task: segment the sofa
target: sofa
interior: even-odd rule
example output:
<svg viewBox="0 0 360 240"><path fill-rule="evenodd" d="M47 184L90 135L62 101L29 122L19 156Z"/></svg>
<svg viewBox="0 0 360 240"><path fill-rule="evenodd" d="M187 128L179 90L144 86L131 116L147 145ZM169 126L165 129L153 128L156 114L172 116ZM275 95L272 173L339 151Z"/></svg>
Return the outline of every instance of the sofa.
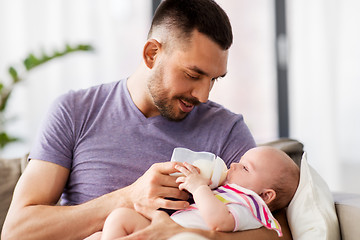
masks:
<svg viewBox="0 0 360 240"><path fill-rule="evenodd" d="M360 238L360 229L358 226L360 222L360 194L336 192L332 192L333 199L335 206L337 218L339 222L340 235L342 240L354 240ZM24 170L27 162L27 155L21 158L9 159L0 159L0 229L2 229L3 223L12 198L13 191L17 181ZM285 151L299 166L303 155L303 144L293 139L278 139L278 140L266 143L261 145L269 145Z"/></svg>

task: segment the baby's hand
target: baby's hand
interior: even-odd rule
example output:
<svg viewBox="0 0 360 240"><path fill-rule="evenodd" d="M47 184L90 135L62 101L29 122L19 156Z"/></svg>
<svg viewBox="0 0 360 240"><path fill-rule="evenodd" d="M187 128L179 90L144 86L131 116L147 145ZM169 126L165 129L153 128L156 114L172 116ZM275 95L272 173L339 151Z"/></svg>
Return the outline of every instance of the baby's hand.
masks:
<svg viewBox="0 0 360 240"><path fill-rule="evenodd" d="M179 188L180 190L184 190L184 189L191 193L194 193L197 188L204 185L209 185L211 181L205 178L200 175L198 170L192 165L188 163L184 162L183 166L179 165L176 165L175 168L183 174L185 175L177 178L176 183L180 183Z"/></svg>

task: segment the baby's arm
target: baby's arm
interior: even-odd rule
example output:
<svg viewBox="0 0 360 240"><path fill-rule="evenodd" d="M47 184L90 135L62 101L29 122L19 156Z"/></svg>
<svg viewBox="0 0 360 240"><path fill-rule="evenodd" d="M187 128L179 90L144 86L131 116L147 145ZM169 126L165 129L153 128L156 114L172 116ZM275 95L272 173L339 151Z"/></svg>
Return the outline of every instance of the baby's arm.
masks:
<svg viewBox="0 0 360 240"><path fill-rule="evenodd" d="M183 167L179 165L175 168L185 175L178 178L176 182L181 183L178 188L181 190L185 189L186 190L193 194L194 201L196 203L201 215L211 230L222 231L233 231L235 226L235 221L233 215L229 211L226 205L216 198L208 185L210 180L203 178L199 173L195 167L185 162Z"/></svg>

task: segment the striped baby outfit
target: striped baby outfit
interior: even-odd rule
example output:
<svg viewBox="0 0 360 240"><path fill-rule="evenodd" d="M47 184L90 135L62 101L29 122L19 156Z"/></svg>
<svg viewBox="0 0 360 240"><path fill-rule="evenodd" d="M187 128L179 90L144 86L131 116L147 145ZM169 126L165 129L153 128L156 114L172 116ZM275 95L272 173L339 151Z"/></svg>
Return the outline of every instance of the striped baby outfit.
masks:
<svg viewBox="0 0 360 240"><path fill-rule="evenodd" d="M216 197L225 204L236 203L244 206L248 208L251 212L254 217L264 226L269 229L275 230L279 236L282 236L281 228L279 224L272 214L270 210L266 204L260 196L254 192L248 189L242 187L235 184L226 184L228 185L221 186L213 191Z"/></svg>

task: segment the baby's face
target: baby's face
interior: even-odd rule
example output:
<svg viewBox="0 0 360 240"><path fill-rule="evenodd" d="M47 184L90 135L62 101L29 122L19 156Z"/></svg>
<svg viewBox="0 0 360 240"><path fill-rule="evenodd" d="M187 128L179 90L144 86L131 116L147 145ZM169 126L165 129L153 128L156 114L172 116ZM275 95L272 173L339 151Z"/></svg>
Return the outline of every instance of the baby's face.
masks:
<svg viewBox="0 0 360 240"><path fill-rule="evenodd" d="M271 156L265 151L259 148L254 148L245 153L238 163L232 163L228 172L226 180L226 183L234 183L243 187L250 189L259 194L261 193L263 189L268 188L272 186L273 179L275 179L274 172L276 172L276 163L272 161Z"/></svg>

